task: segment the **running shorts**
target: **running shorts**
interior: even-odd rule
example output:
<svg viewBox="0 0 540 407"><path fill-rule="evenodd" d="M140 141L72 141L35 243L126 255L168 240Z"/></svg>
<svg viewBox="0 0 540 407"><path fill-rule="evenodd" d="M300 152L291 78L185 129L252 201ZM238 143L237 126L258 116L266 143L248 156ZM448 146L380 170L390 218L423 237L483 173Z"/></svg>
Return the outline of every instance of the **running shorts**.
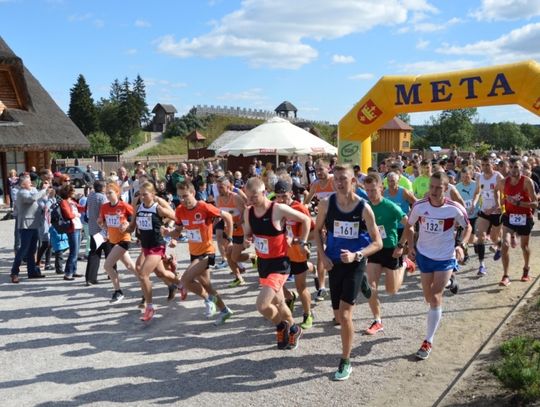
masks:
<svg viewBox="0 0 540 407"><path fill-rule="evenodd" d="M365 273L367 262L365 258L358 262L346 263L340 262L334 263L333 267L329 272L329 283L332 307L335 310L339 309L340 300L351 305L355 304Z"/></svg>
<svg viewBox="0 0 540 407"><path fill-rule="evenodd" d="M301 262L295 262L291 261L290 264L290 274L293 275L298 275L303 273L308 270L308 266L307 261Z"/></svg>
<svg viewBox="0 0 540 407"><path fill-rule="evenodd" d="M368 258L369 263L378 264L385 268L391 270L395 270L400 268L403 264L403 259L401 255L399 258L394 258L392 255L395 248L382 248L382 249L370 256Z"/></svg>
<svg viewBox="0 0 540 407"><path fill-rule="evenodd" d="M190 261L192 262L195 260L202 260L200 261L207 259L208 261L208 267L216 265L215 264L215 253L208 253L210 254L194 255L190 255Z"/></svg>
<svg viewBox="0 0 540 407"><path fill-rule="evenodd" d="M288 274L270 273L264 278L259 278L260 285L264 287L264 286L272 288L276 293L280 291L283 287L288 278Z"/></svg>
<svg viewBox="0 0 540 407"><path fill-rule="evenodd" d="M458 264L456 258L445 260L433 260L421 254L420 252L416 251L416 262L419 268L422 273L431 273L437 271L447 271L451 270L458 269Z"/></svg>
<svg viewBox="0 0 540 407"><path fill-rule="evenodd" d="M478 213L478 217L488 220L491 226L496 227L502 224L501 215L502 214L492 214L488 215L481 211Z"/></svg>
<svg viewBox="0 0 540 407"><path fill-rule="evenodd" d="M146 256L154 255L162 257L165 255L166 249L165 244L160 246L149 248L142 248L142 253Z"/></svg>
<svg viewBox="0 0 540 407"><path fill-rule="evenodd" d="M502 218L502 222L504 226L510 229L515 232L520 236L527 236L531 234L532 229L534 225L534 220L532 216L531 217L527 217L525 225L514 225L510 224L510 219L508 214L504 214Z"/></svg>

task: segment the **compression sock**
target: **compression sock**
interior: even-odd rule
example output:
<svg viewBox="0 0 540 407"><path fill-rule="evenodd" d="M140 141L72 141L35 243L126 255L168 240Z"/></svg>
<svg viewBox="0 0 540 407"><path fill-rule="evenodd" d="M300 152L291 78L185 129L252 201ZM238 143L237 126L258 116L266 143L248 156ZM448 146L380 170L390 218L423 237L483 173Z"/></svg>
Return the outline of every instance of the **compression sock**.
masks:
<svg viewBox="0 0 540 407"><path fill-rule="evenodd" d="M427 326L427 334L425 340L433 344L433 338L440 322L442 315L442 307L438 306L440 307L432 308L428 311Z"/></svg>

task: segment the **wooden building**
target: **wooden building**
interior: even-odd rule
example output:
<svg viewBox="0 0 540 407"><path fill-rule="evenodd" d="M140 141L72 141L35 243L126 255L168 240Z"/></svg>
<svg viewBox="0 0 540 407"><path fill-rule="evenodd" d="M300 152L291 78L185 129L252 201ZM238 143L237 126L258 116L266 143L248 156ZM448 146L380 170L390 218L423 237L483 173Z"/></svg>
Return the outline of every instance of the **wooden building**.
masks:
<svg viewBox="0 0 540 407"><path fill-rule="evenodd" d="M14 169L19 173L26 171L33 166L38 170L50 167L50 152L65 150L80 150L87 149L91 146L86 138L77 127L58 106L46 91L24 65L22 60L11 50L4 40L0 36L0 106L0 162L0 182L4 191L8 192L7 183L8 171Z"/></svg>
<svg viewBox="0 0 540 407"><path fill-rule="evenodd" d="M167 104L163 104L159 103L153 108L152 112L154 116L152 123L152 130L155 132L165 132L168 125L174 121L177 111L173 105Z"/></svg>
<svg viewBox="0 0 540 407"><path fill-rule="evenodd" d="M412 127L397 117L394 117L378 130L376 136L372 137L372 152L377 153L410 152L411 148Z"/></svg>

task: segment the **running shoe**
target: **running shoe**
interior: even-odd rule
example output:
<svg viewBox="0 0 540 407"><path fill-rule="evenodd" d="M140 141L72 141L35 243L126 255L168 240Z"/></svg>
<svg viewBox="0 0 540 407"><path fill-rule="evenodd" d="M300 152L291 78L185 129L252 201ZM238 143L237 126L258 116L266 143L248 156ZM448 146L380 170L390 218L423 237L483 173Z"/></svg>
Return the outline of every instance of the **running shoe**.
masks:
<svg viewBox="0 0 540 407"><path fill-rule="evenodd" d="M368 329L365 330L365 334L368 335L374 335L379 332L383 332L384 330L383 325L381 321L374 320Z"/></svg>
<svg viewBox="0 0 540 407"><path fill-rule="evenodd" d="M319 302L323 301L328 298L329 294L327 289L323 287L319 289L318 289L315 300Z"/></svg>
<svg viewBox="0 0 540 407"><path fill-rule="evenodd" d="M116 304L122 301L124 298L123 292L120 290L115 290L110 301L111 304Z"/></svg>
<svg viewBox="0 0 540 407"><path fill-rule="evenodd" d="M451 277L449 281L449 284L447 288L448 288L451 293L456 294L458 293L459 287L459 286L455 278L456 277Z"/></svg>
<svg viewBox="0 0 540 407"><path fill-rule="evenodd" d="M292 294L292 298L289 300L285 300L285 302L288 308L290 309L291 313L291 315L294 311L295 306L295 302L297 298L297 294L293 291L290 293Z"/></svg>
<svg viewBox="0 0 540 407"><path fill-rule="evenodd" d="M256 268L257 268L258 264L258 258L255 254L253 257L250 257L250 261L251 261L253 267Z"/></svg>
<svg viewBox="0 0 540 407"><path fill-rule="evenodd" d="M240 274L244 274L247 270L244 266L239 264L238 266Z"/></svg>
<svg viewBox="0 0 540 407"><path fill-rule="evenodd" d="M155 309L152 307L147 306L144 313L140 318L140 320L144 322L148 322L152 320L154 316L155 312Z"/></svg>
<svg viewBox="0 0 540 407"><path fill-rule="evenodd" d="M497 248L497 250L495 252L493 259L494 261L498 261L501 257L501 249Z"/></svg>
<svg viewBox="0 0 540 407"><path fill-rule="evenodd" d="M276 330L277 348L281 350L285 349L288 347L289 343L289 328L287 323L282 323L283 325L282 329L278 328Z"/></svg>
<svg viewBox="0 0 540 407"><path fill-rule="evenodd" d="M144 295L138 305L138 308L143 309L145 308L146 304L146 302L144 297Z"/></svg>
<svg viewBox="0 0 540 407"><path fill-rule="evenodd" d="M187 298L188 292L188 290L181 284L179 284L178 289L179 294L181 302L182 301L183 301Z"/></svg>
<svg viewBox="0 0 540 407"><path fill-rule="evenodd" d="M168 286L168 295L167 299L168 301L172 301L175 297L177 292L178 292L178 287L176 284L172 284Z"/></svg>
<svg viewBox="0 0 540 407"><path fill-rule="evenodd" d="M478 270L477 275L478 276L482 277L486 275L487 273L487 268L485 266L481 265Z"/></svg>
<svg viewBox="0 0 540 407"><path fill-rule="evenodd" d="M214 300L209 297L209 298L204 300L205 308L205 312L204 314L206 318L210 318L215 315L216 311L216 305Z"/></svg>
<svg viewBox="0 0 540 407"><path fill-rule="evenodd" d="M499 284L499 286L503 286L506 287L510 285L511 283L509 277L510 276L504 275L502 279Z"/></svg>
<svg viewBox="0 0 540 407"><path fill-rule="evenodd" d="M303 321L300 325L301 328L304 329L309 329L313 326L313 322L314 318L313 319L313 314L310 313L309 315L305 314L303 316Z"/></svg>
<svg viewBox="0 0 540 407"><path fill-rule="evenodd" d="M332 322L333 326L340 326L341 324L337 321L335 317L332 319Z"/></svg>
<svg viewBox="0 0 540 407"><path fill-rule="evenodd" d="M432 344L426 340L425 339L420 348L416 353L416 357L422 360L424 360L428 358L432 350Z"/></svg>
<svg viewBox="0 0 540 407"><path fill-rule="evenodd" d="M227 307L226 307L218 313L218 318L214 321L214 325L217 326L223 325L228 319L230 319L233 314L233 312Z"/></svg>
<svg viewBox="0 0 540 407"><path fill-rule="evenodd" d="M289 330L289 335L287 349L294 350L298 348L299 341L303 334L302 328L296 324ZM295 327L296 327L295 331L293 331L294 326Z"/></svg>
<svg viewBox="0 0 540 407"><path fill-rule="evenodd" d="M406 264L406 270L409 274L413 274L415 272L416 268L416 266L414 262L407 257L404 260L405 266Z"/></svg>
<svg viewBox="0 0 540 407"><path fill-rule="evenodd" d="M244 286L246 284L245 281L237 278L230 283L228 285L229 288L232 288L240 286Z"/></svg>
<svg viewBox="0 0 540 407"><path fill-rule="evenodd" d="M227 261L223 260L221 262L216 264L214 267L216 270L226 268L228 265Z"/></svg>
<svg viewBox="0 0 540 407"><path fill-rule="evenodd" d="M531 279L529 275L529 268L527 267L528 268L523 268L523 273L521 279L522 282L529 282Z"/></svg>
<svg viewBox="0 0 540 407"><path fill-rule="evenodd" d="M289 282L294 282L294 275L290 274L288 275L290 276L288 276L286 281Z"/></svg>
<svg viewBox="0 0 540 407"><path fill-rule="evenodd" d="M350 376L352 369L350 362L343 359L341 359L339 365L338 370L334 373L333 380L336 381L343 381L347 380Z"/></svg>

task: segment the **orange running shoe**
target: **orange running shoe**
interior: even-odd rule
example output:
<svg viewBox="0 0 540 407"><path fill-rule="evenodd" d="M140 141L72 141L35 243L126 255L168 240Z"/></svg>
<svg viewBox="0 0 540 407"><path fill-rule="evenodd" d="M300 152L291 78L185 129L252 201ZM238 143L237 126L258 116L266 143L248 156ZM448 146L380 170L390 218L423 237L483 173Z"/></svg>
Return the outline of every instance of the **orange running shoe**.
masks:
<svg viewBox="0 0 540 407"><path fill-rule="evenodd" d="M140 320L144 322L148 322L152 320L154 316L155 312L154 308L152 307L147 306L144 313L140 318Z"/></svg>

